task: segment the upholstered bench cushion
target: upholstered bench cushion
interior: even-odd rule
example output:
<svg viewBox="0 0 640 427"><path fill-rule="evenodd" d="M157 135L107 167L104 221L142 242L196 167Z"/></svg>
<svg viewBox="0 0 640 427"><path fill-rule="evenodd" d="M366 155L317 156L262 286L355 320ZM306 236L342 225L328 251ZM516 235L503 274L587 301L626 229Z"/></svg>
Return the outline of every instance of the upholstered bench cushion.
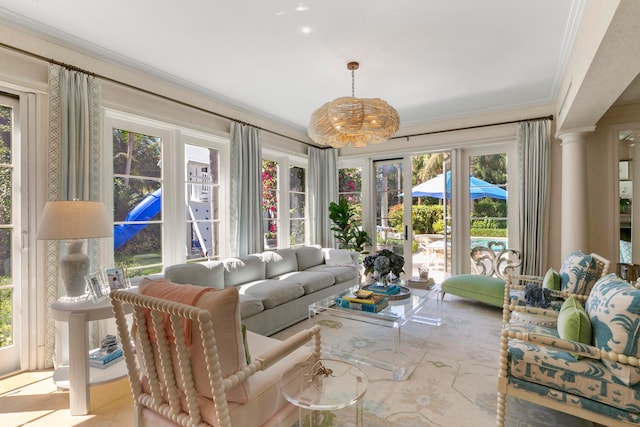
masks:
<svg viewBox="0 0 640 427"><path fill-rule="evenodd" d="M625 411L625 412L640 413L640 407L637 402L637 396L640 391L640 386L626 386L616 379L610 370L605 368L602 362L587 358L576 359L571 353L553 350L518 340L511 340L509 344L509 369L511 376L548 387L552 389L582 396L593 401L600 402ZM540 333L559 337L556 329L527 325L523 325L520 332ZM518 330L518 325L511 325L509 330Z"/></svg>
<svg viewBox="0 0 640 427"><path fill-rule="evenodd" d="M452 276L446 279L442 283L442 292L447 293L469 298L499 307L503 306L505 281L502 279L490 276L469 274L463 274Z"/></svg>

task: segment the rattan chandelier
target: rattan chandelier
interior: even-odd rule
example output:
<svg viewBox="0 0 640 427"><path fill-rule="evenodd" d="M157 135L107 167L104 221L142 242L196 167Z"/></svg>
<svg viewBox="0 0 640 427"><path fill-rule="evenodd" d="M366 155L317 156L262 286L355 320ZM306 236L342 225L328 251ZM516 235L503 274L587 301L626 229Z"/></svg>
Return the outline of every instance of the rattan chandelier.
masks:
<svg viewBox="0 0 640 427"><path fill-rule="evenodd" d="M358 147L363 147L369 144L378 144L384 142L397 132L400 122L397 111L385 101L378 98L355 98L354 92L355 84L355 72L359 67L359 62L348 62L347 67L352 73L352 96L337 98L330 102L326 103L312 113L308 130L309 137L318 144L339 148L347 146Z"/></svg>

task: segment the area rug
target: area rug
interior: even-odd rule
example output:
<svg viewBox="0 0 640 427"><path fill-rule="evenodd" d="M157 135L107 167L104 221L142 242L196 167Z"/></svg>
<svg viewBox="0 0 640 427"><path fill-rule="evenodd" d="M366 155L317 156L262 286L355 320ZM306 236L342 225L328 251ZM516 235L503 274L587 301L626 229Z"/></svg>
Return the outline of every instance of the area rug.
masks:
<svg viewBox="0 0 640 427"><path fill-rule="evenodd" d="M416 367L405 381L394 381L390 371L365 364L357 364L368 377L369 385L364 401L364 425L374 427L437 427L494 426L496 422L497 380L500 334L502 313L501 309L453 296L447 295L443 305L444 325L432 326L410 322L402 327L402 339L410 343L408 357L416 361ZM505 425L511 427L541 427L546 426L593 427L593 423L510 397L507 401ZM367 354L384 354L392 349L388 339L364 328L361 332L340 320L323 320L323 336L333 344L337 342L346 349ZM323 414L323 426L355 426L355 410L349 409ZM273 336L282 339L308 326L308 322L301 322Z"/></svg>

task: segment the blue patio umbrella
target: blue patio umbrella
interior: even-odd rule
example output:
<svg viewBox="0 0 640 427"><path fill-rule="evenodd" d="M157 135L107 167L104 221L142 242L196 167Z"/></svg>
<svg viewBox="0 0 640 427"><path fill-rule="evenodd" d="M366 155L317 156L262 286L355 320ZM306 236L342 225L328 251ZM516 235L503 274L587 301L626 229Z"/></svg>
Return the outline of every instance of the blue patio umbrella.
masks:
<svg viewBox="0 0 640 427"><path fill-rule="evenodd" d="M486 197L503 200L507 200L507 191L495 185L470 175L470 195L471 199L477 199ZM412 188L412 197L425 197L444 198L445 185L444 174L439 175ZM451 195L450 171L446 171L446 193L448 199Z"/></svg>

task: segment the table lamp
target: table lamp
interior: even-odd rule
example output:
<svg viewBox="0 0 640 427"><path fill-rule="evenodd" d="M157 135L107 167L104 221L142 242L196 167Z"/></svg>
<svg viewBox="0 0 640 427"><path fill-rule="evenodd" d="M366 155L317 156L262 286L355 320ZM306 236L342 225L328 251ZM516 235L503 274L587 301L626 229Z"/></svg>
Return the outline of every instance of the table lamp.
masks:
<svg viewBox="0 0 640 427"><path fill-rule="evenodd" d="M107 215L106 207L102 202L74 200L68 201L49 201L45 205L37 234L37 240L66 240L67 254L61 258L60 263L61 276L68 299L77 299L85 295L86 284L85 277L88 273L89 265L89 258L83 251L84 240L91 238L108 237L113 235L113 226Z"/></svg>

